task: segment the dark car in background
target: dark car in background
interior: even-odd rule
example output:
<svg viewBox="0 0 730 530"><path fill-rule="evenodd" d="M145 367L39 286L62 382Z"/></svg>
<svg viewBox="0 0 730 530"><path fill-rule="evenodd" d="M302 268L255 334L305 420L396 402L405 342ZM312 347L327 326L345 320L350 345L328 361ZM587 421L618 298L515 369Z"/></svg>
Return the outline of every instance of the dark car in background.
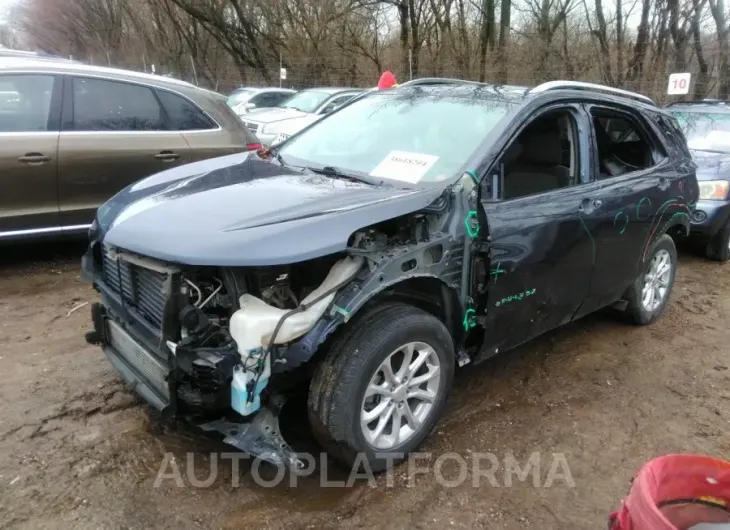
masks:
<svg viewBox="0 0 730 530"><path fill-rule="evenodd" d="M691 234L694 239L704 245L706 254L709 259L724 262L730 260L730 106L726 101L708 100L671 103L666 109L677 118L697 166L697 177L699 182L700 194L692 220Z"/></svg>
<svg viewBox="0 0 730 530"><path fill-rule="evenodd" d="M226 103L225 97L182 81L135 72L90 66L75 62L27 57L0 57L0 241L32 238L45 235L82 234L88 230L98 206L129 184L170 167L258 148L260 143L243 125Z"/></svg>
<svg viewBox="0 0 730 530"><path fill-rule="evenodd" d="M153 407L225 436L225 442L275 464L302 464L282 437L277 415L284 401L308 384L308 419L317 439L339 462L352 465L363 457L377 471L419 447L445 410L456 366L475 364L606 306L620 307L635 324L648 325L660 317L668 305L678 258L672 235L688 233L690 209L698 194L694 165L675 118L641 95L576 82L553 82L529 89L453 81L376 91L354 99L272 149L263 149L168 170L126 188L99 209L81 266L101 297L92 307L93 328L85 339L100 346L115 368Z"/></svg>

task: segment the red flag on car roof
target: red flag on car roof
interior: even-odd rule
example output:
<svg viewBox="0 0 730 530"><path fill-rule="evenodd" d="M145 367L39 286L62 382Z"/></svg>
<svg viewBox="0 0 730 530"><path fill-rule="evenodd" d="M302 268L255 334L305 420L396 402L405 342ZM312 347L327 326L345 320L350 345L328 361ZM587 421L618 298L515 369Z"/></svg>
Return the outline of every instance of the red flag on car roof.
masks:
<svg viewBox="0 0 730 530"><path fill-rule="evenodd" d="M381 76L378 85L378 89L381 90L397 86L397 82L394 74L390 71L385 71Z"/></svg>

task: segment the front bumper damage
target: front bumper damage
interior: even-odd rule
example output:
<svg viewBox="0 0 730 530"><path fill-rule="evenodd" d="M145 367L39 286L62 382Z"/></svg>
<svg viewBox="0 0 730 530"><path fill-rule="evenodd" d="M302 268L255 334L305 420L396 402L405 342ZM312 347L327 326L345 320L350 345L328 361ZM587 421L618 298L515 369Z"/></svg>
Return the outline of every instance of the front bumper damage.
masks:
<svg viewBox="0 0 730 530"><path fill-rule="evenodd" d="M154 353L125 330L124 319L114 318L110 311L114 306L121 310L121 304L102 289L102 303L94 303L91 310L94 329L86 334L87 342L102 347L105 355L127 383L148 403L160 412L163 419L180 418L207 432L215 432L224 436L224 442L255 457L278 466L284 466L299 470L305 465L282 437L279 426L279 413L285 401L279 396L273 395L268 404L252 416L231 418L224 416L217 419L205 418L181 413L178 401L178 382L171 364Z"/></svg>

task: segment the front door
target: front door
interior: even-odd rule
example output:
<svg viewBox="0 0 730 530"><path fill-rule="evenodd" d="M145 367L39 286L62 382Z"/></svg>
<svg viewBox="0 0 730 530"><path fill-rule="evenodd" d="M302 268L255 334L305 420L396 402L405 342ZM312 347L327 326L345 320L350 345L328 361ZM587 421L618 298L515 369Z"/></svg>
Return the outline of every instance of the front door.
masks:
<svg viewBox="0 0 730 530"><path fill-rule="evenodd" d="M59 144L59 183L58 190L61 222L65 225L91 224L97 207L129 184L156 173L187 162L190 158L190 148L180 132L167 130L166 117L152 88L142 85L96 78L73 77L66 80L62 125Z"/></svg>
<svg viewBox="0 0 730 530"><path fill-rule="evenodd" d="M553 109L537 118L523 129L506 150L498 165L503 184L499 200L483 199L482 206L488 223L490 252L489 257L490 267L486 301L478 300L479 311L486 311L486 327L483 345L477 361L513 347L551 329L570 321L588 294L597 249L591 231L596 212L591 200L595 190L593 184L585 182L590 158L588 139L587 117L580 105Z"/></svg>
<svg viewBox="0 0 730 530"><path fill-rule="evenodd" d="M57 159L61 80L53 75L8 73L0 75L0 239L58 232L59 226L57 186Z"/></svg>

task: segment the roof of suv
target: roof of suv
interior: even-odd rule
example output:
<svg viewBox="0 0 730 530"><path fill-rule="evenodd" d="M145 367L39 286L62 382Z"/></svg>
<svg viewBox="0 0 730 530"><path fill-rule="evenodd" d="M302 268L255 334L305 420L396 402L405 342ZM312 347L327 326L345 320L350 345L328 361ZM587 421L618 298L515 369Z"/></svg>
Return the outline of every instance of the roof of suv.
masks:
<svg viewBox="0 0 730 530"><path fill-rule="evenodd" d="M633 105L647 107L658 112L663 112L650 98L638 93L597 84L572 81L555 81L547 82L532 88L523 86L503 85L496 85L464 80L441 78L425 78L406 82L391 90L416 89L427 90L433 93L446 93L458 95L460 93L465 97L472 97L480 95L486 99L495 98L511 100L516 102L547 93L557 93L562 91L579 92L603 99L621 99L625 101L630 101Z"/></svg>
<svg viewBox="0 0 730 530"><path fill-rule="evenodd" d="M67 74L84 74L130 81L142 81L159 86L175 88L184 87L196 89L196 86L178 79L128 70L95 66L67 60L54 60L32 57L0 57L0 71L5 70Z"/></svg>

